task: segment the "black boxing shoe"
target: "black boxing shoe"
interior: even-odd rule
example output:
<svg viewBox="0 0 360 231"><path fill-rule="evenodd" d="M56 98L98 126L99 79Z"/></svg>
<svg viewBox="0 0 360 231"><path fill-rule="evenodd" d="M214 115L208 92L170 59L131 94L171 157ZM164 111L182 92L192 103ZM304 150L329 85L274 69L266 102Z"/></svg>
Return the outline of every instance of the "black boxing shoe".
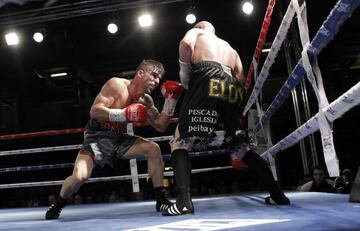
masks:
<svg viewBox="0 0 360 231"><path fill-rule="evenodd" d="M171 207L174 203L173 203L167 199L165 197L165 199L161 201L157 201L156 204L156 211L158 212L162 212Z"/></svg>
<svg viewBox="0 0 360 231"><path fill-rule="evenodd" d="M162 215L165 216L176 216L181 215L194 214L194 209L192 204L192 202L190 206L184 206L178 205L175 203L167 209L162 212Z"/></svg>
<svg viewBox="0 0 360 231"><path fill-rule="evenodd" d="M285 196L284 196L280 198L276 198L276 201L274 198L270 197L266 197L265 199L265 203L271 205L290 205L290 200Z"/></svg>
<svg viewBox="0 0 360 231"><path fill-rule="evenodd" d="M51 220L58 219L62 210L66 205L68 200L60 198L55 203L50 206L45 215L46 220Z"/></svg>
<svg viewBox="0 0 360 231"><path fill-rule="evenodd" d="M190 193L185 193L180 195L179 195L176 201L176 203L172 204L169 208L163 211L162 214L164 216L173 216L190 214L194 214L194 207L192 202Z"/></svg>

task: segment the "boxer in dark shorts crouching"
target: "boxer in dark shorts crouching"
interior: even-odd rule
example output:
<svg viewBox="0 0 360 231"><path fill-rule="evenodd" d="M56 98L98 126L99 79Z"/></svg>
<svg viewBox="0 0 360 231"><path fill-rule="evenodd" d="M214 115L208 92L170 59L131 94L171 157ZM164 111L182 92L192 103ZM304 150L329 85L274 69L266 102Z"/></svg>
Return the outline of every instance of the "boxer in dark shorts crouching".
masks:
<svg viewBox="0 0 360 231"><path fill-rule="evenodd" d="M163 132L167 127L174 112L177 101L181 94L182 88L181 84L174 81L166 81L161 88L161 92L166 99L161 114L154 105L153 98L149 95L156 87L165 73L162 63L152 60L143 60L137 68L133 79L128 79L113 77L104 84L95 99L90 111L90 119L86 127L84 134L84 143L77 156L72 175L66 178L62 186L59 197L56 203L51 205L45 216L46 219L58 219L62 209L66 204L67 199L76 192L80 187L91 176L94 166L99 165L111 164L118 159L130 159L140 157L146 157L148 164L148 171L153 183L156 202L156 211L162 211L173 204L165 198L163 190L163 162L159 145L154 142L141 137L126 134L126 123L143 123L147 122L159 132Z"/></svg>
<svg viewBox="0 0 360 231"><path fill-rule="evenodd" d="M265 199L265 203L272 204L285 205L290 203L274 179L265 161L258 155L250 150L247 137L235 133L240 127L241 109L245 92L243 87L244 79L242 63L238 54L227 42L217 37L213 25L205 21L198 23L186 33L179 46L180 81L187 90L180 111L178 126L175 132L174 139L170 142L172 154L172 161L176 184L179 192L175 203L163 212L163 216L169 216L189 214L194 214L194 209L190 193L191 165L188 152L193 149L203 149L214 146L219 146L224 142L228 144L230 150L234 151L238 157L254 171L269 190L270 196ZM225 130L224 137L217 137L216 129Z"/></svg>
<svg viewBox="0 0 360 231"><path fill-rule="evenodd" d="M83 150L87 151L87 153L90 153L95 163L102 167L107 164L111 166L116 159L121 159L124 154L133 146L137 139L141 139L141 137L127 134L123 129L123 125L119 123L115 125L117 123L111 122L107 122L108 126L111 130L99 130L97 124L101 123L91 118L85 129L84 134ZM115 127L118 130L115 133ZM105 123L102 121L103 125Z"/></svg>

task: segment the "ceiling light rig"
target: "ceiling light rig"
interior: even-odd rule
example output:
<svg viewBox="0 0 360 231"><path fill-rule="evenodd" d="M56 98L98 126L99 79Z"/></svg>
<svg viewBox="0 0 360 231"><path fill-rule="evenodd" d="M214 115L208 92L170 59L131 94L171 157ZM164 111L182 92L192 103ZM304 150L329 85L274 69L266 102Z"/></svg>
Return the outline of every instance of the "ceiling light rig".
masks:
<svg viewBox="0 0 360 231"><path fill-rule="evenodd" d="M19 44L20 40L18 34L15 32L9 32L5 34L5 39L8 46L15 46Z"/></svg>
<svg viewBox="0 0 360 231"><path fill-rule="evenodd" d="M109 33L113 34L117 33L118 29L118 27L116 23L112 22L108 24L107 29Z"/></svg>
<svg viewBox="0 0 360 231"><path fill-rule="evenodd" d="M195 6L195 0L194 2L193 0L191 5L187 11L186 17L185 19L188 24L194 24L196 21L197 20Z"/></svg>
<svg viewBox="0 0 360 231"><path fill-rule="evenodd" d="M244 14L245 13L247 15L251 15L254 9L254 5L252 1L250 0L244 0L243 2L242 0L241 7L241 8Z"/></svg>
<svg viewBox="0 0 360 231"><path fill-rule="evenodd" d="M152 15L148 13L145 13L141 15L138 18L138 22L141 27L146 28L152 26L153 22L153 20Z"/></svg>
<svg viewBox="0 0 360 231"><path fill-rule="evenodd" d="M36 31L33 35L33 40L38 43L44 42L43 41L44 39L46 34L45 29L40 29Z"/></svg>

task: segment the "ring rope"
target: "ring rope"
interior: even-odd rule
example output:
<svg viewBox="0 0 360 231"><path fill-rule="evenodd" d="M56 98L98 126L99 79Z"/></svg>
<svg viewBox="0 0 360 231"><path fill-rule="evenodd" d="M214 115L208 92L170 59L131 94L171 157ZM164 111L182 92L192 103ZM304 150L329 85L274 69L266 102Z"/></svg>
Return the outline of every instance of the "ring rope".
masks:
<svg viewBox="0 0 360 231"><path fill-rule="evenodd" d="M2 184L0 185L0 189L21 188L28 187L43 186L47 186L62 185L64 181L65 180L59 180L57 181L52 181L34 182L18 183L6 184ZM132 179L132 175L125 175L123 176L99 177L97 178L90 178L85 182L88 183L101 182L119 180L128 180ZM220 167L216 167L199 169L193 169L192 172L193 174L211 171L216 170L232 169L232 166L224 166ZM147 174L138 174L139 179L140 178L150 178L149 174L145 173ZM170 172L164 172L164 176L173 176L174 174L172 171Z"/></svg>
<svg viewBox="0 0 360 231"><path fill-rule="evenodd" d="M63 163L61 164L54 164L42 165L24 166L14 167L4 168L0 168L0 173L18 172L23 171L29 171L44 170L53 169L66 168L70 168L74 166L74 163ZM207 151L189 152L189 156L192 157L199 157L213 155L218 155L227 153L231 152L227 149L221 149L217 150ZM171 158L171 154L166 154L161 156L164 159L169 159ZM137 158L138 162L139 161L147 160L145 158Z"/></svg>
<svg viewBox="0 0 360 231"><path fill-rule="evenodd" d="M4 151L0 151L0 156L17 155L27 154L38 153L48 152L63 151L80 149L83 146L80 144L76 144L78 145L70 145L58 146L48 147L38 148L24 149L12 150Z"/></svg>
<svg viewBox="0 0 360 231"><path fill-rule="evenodd" d="M56 164L40 165L26 166L12 167L4 168L0 168L0 173L18 172L23 171L32 171L41 170L56 169L65 168L69 168L74 166L74 163L64 163L62 164Z"/></svg>
<svg viewBox="0 0 360 231"><path fill-rule="evenodd" d="M63 151L80 149L82 146L82 144L79 144L75 145L68 145L60 146L46 147L38 148L24 149L12 150L4 151L0 151L0 156L17 155L27 154L38 153L48 152ZM164 141L171 140L173 136L159 136L161 137L157 137L145 138L148 140L156 142L157 141Z"/></svg>
<svg viewBox="0 0 360 231"><path fill-rule="evenodd" d="M297 0L292 0L293 3L296 10L298 26L300 32L300 38L303 49L301 53L302 61L303 66L305 70L307 78L312 87L318 103L318 109L317 120L319 127L322 142L324 160L330 177L336 177L340 175L340 168L338 159L336 153L335 146L333 140L333 136L332 123L327 120L322 110L325 107L329 105L329 102L326 95L323 83L322 75L318 64L317 57L312 57L312 61L310 61L311 57L309 57L308 50L309 41L310 41L308 25L307 20L307 16L306 3L304 2L301 8Z"/></svg>
<svg viewBox="0 0 360 231"><path fill-rule="evenodd" d="M22 149L14 150L0 151L0 156L17 155L26 154L39 153L48 152L63 151L80 149L82 146L82 144L77 144L75 145L68 145L58 146L46 147L38 148ZM154 137L144 138L150 141L158 142L161 141L167 141L172 139L174 137L172 135L168 136L164 136ZM216 136L222 136L226 133L222 130L218 130L220 131L215 131Z"/></svg>
<svg viewBox="0 0 360 231"><path fill-rule="evenodd" d="M4 135L0 135L0 140L9 140L18 139L29 138L46 136L61 135L72 134L79 133L83 133L85 129L83 128L73 128L71 129L65 129L55 130L36 132L24 133L12 134ZM147 126L150 124L144 123L146 124L134 123L133 126L136 127L140 127ZM170 123L177 123L178 119L179 118L171 118L170 121Z"/></svg>
<svg viewBox="0 0 360 231"><path fill-rule="evenodd" d="M270 26L273 9L276 3L276 0L269 0L268 6L266 12L261 29L253 57L253 61L257 63L258 63L259 59L261 55L263 46L266 40L267 33ZM250 88L254 75L253 76L254 70L254 65L252 61L251 63L248 74L246 79L245 86L246 92L249 92Z"/></svg>
<svg viewBox="0 0 360 231"><path fill-rule="evenodd" d="M323 112L329 122L332 122L340 117L349 110L359 104L360 104L360 82L359 82L342 95L335 100L328 106L322 109ZM263 158L269 155L274 155L280 151L285 149L295 144L305 137L320 129L317 120L318 113L310 119L296 130L280 141L261 155Z"/></svg>
<svg viewBox="0 0 360 231"><path fill-rule="evenodd" d="M285 39L293 18L295 14L295 10L291 1L290 3L280 25L269 52L267 56L260 72L250 95L247 103L244 109L243 114L244 116L254 103L262 88L269 74L269 70L274 62L277 56L282 44Z"/></svg>
<svg viewBox="0 0 360 231"><path fill-rule="evenodd" d="M311 43L308 47L308 51L309 57L316 58L320 52L333 38L337 32L339 28L352 13L359 5L360 1L356 0L339 0L326 19L318 31ZM301 78L305 75L305 71L302 62L302 57L300 59L290 75L288 79L280 90L260 121L251 132L253 134L257 133L261 128L261 124L265 124L271 117L274 112L280 107L287 97L293 88L300 82ZM258 80L259 82L260 76Z"/></svg>
<svg viewBox="0 0 360 231"><path fill-rule="evenodd" d="M84 128L73 128L71 129L65 129L55 130L36 132L24 133L12 134L6 135L2 135L0 136L0 140L9 140L18 139L29 138L47 136L59 135L70 134L80 133L84 132Z"/></svg>

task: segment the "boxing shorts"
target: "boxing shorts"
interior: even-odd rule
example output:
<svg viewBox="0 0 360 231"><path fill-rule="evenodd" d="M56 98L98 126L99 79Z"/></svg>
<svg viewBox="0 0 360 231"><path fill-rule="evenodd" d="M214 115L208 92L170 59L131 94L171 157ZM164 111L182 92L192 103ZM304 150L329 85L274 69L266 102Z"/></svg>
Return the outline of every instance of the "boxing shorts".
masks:
<svg viewBox="0 0 360 231"><path fill-rule="evenodd" d="M233 136L237 130L241 128L240 123L240 119L242 111L245 94L245 89L237 79L232 74L230 68L215 62L207 61L203 61L196 64L192 64L192 73L190 78L189 87L184 97L182 104L182 108L180 109L178 127L173 142L179 142L192 143L192 149L204 149L213 144L219 146L216 130L225 130L225 137Z"/></svg>
<svg viewBox="0 0 360 231"><path fill-rule="evenodd" d="M102 167L107 164L112 166L115 160L119 159L132 147L136 140L141 137L131 135L121 132L122 130L123 124L118 123L122 127L115 125L111 126L109 125L105 127L101 128L101 126L97 127L96 126L100 124L101 125L101 122L97 121L91 118L85 129L84 136L84 140L83 144L82 149L91 153L95 163ZM114 124L109 122L108 124Z"/></svg>

